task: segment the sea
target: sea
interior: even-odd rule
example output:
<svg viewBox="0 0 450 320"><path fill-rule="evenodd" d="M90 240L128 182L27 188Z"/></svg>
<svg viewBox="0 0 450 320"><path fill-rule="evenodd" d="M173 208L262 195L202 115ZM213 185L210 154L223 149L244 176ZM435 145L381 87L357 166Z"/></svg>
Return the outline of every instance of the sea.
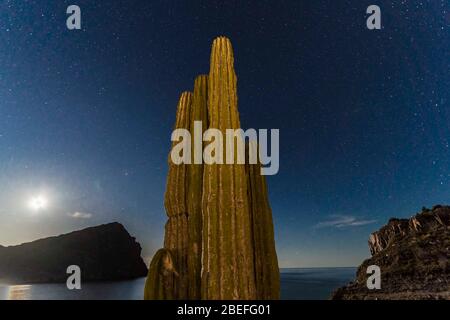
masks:
<svg viewBox="0 0 450 320"><path fill-rule="evenodd" d="M4 285L0 284L0 300L142 300L145 281L145 277L133 280L126 281L83 283L81 290L68 290L65 284L41 284L19 285ZM354 279L357 268L350 267L348 268L285 268L280 270L281 286L281 299L292 300L325 300L329 299L333 291Z"/></svg>

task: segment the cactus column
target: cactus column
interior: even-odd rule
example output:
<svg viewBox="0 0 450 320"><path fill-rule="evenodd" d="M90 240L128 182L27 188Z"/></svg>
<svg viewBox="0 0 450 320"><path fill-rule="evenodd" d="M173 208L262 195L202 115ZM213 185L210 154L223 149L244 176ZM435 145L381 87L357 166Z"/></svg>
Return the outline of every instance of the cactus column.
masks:
<svg viewBox="0 0 450 320"><path fill-rule="evenodd" d="M270 300L279 299L280 291L280 283L278 262L275 247L274 234L274 230L272 218L272 213L269 202L266 181L265 177L261 175L261 164L249 164L248 161L246 165L247 177L248 195L252 221L255 269L257 296L257 300Z"/></svg>
<svg viewBox="0 0 450 320"><path fill-rule="evenodd" d="M250 214L247 195L247 183L244 164L204 164L203 196L203 248L202 299L256 299L254 268L254 257ZM237 106L236 77L234 69L234 60L231 42L226 37L219 37L213 41L208 87L208 104L209 126L220 130L225 137L225 129L240 129L240 124Z"/></svg>
<svg viewBox="0 0 450 320"><path fill-rule="evenodd" d="M190 120L190 131L192 139L192 161L188 168L188 179L189 181L187 193L188 223L189 240L188 257L188 270L189 286L188 299L201 299L201 269L202 247L202 208L201 204L202 200L203 174L203 164L194 164L194 154L197 150L203 157L203 144L196 147L194 133L194 121L200 121L202 124L202 132L197 133L202 135L200 141L202 141L203 131L206 130L208 125L207 116L207 86L208 79L207 75L200 75L195 79L194 86L194 90L191 115Z"/></svg>
<svg viewBox="0 0 450 320"><path fill-rule="evenodd" d="M188 165L184 164L177 165L173 163L169 154L168 164L169 162L169 171L167 179L165 198L165 204L166 212L169 218L166 224L164 247L171 252L174 260L175 269L178 275L174 283L174 293L173 295L175 299L188 299L188 263L187 259L188 253L188 215L186 198L188 182ZM191 92L183 92L178 103L175 129L190 129L190 120L193 96ZM177 144L174 141L173 145Z"/></svg>

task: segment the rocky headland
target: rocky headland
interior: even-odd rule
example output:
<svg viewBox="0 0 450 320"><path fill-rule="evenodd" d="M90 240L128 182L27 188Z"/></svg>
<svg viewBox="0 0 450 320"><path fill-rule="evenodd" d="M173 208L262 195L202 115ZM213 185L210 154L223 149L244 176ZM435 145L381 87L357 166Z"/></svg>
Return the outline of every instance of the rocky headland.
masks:
<svg viewBox="0 0 450 320"><path fill-rule="evenodd" d="M332 299L340 300L367 299L388 299L392 300L407 299L421 300L426 299L450 299L450 207L437 205L431 209L423 208L422 211L409 219L401 219L393 218L378 231L370 235L369 242L369 247L372 257L364 261L358 268L355 281L342 288L338 289L333 295ZM369 265L375 265L381 268L381 289L375 289L369 290L366 283L369 276L366 272Z"/></svg>
<svg viewBox="0 0 450 320"><path fill-rule="evenodd" d="M127 231L120 223L110 223L54 237L47 238L15 246L5 247L0 246L0 281L7 283L42 283L65 282L69 276L66 272L69 265L76 265L80 267L82 281L123 280L146 276L147 268L141 257L141 246Z"/></svg>

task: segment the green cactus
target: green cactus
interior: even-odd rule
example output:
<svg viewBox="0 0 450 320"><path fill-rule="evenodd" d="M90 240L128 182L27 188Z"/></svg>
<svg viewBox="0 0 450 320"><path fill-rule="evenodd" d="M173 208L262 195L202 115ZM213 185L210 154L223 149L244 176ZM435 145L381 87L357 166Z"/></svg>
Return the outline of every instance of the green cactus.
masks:
<svg viewBox="0 0 450 320"><path fill-rule="evenodd" d="M253 258L254 254L251 236L251 224L247 193L247 183L245 171L245 165L233 164L204 164L203 196L203 248L202 299L256 299L256 294ZM231 43L226 37L219 37L213 41L208 87L208 102L209 126L220 130L224 136L226 129L236 129L240 128L239 116L237 106L236 76L234 70L234 61Z"/></svg>
<svg viewBox="0 0 450 320"><path fill-rule="evenodd" d="M168 217L165 229L164 249L160 249L155 255L151 263L145 290L145 299L279 299L279 272L275 248L272 215L268 199L266 181L260 174L260 165L230 164L174 164L169 156L169 169L165 197L165 206ZM236 77L234 69L234 60L231 42L226 37L219 37L213 41L209 76L203 75L196 77L194 85L194 93L184 92L181 96L178 104L175 128L184 128L190 131L193 141L197 141L194 136L194 121L202 121L203 131L209 128L219 129L225 137L226 129L240 129L240 124L237 103ZM196 148L194 143L190 154L193 161ZM235 164L238 155L236 146L234 156ZM201 144L202 157L205 145ZM239 136L234 139L243 140Z"/></svg>

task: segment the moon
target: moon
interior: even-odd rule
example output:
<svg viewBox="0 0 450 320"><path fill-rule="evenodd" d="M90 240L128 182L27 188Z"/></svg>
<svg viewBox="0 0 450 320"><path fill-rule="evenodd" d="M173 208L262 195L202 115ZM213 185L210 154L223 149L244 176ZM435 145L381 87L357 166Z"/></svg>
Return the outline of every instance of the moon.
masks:
<svg viewBox="0 0 450 320"><path fill-rule="evenodd" d="M32 197L29 202L29 207L34 211L40 211L46 208L47 208L48 203L48 199L45 196L41 195L37 195L39 196Z"/></svg>

